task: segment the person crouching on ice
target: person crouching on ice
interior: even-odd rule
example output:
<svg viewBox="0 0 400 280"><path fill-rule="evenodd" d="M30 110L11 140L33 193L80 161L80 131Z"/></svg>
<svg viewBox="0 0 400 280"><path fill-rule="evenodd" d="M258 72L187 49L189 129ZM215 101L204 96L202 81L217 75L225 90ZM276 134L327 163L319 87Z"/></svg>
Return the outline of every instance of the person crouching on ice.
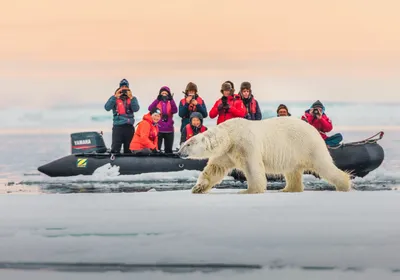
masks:
<svg viewBox="0 0 400 280"><path fill-rule="evenodd" d="M186 125L190 123L190 119L191 113L195 112L199 112L205 119L208 115L207 109L204 101L198 94L198 90L197 85L192 82L189 82L186 87L184 92L185 97L181 99L179 106L179 115L182 119L180 131L182 132Z"/></svg>
<svg viewBox="0 0 400 280"><path fill-rule="evenodd" d="M153 108L150 112L143 116L143 120L137 125L137 128L133 138L130 144L130 149L133 153L138 154L136 153L141 153L145 154L159 151L158 146L158 133L159 135L158 123L161 118L161 110L158 108Z"/></svg>
<svg viewBox="0 0 400 280"><path fill-rule="evenodd" d="M277 117L287 116L291 116L291 115L288 110L287 106L283 104L280 104L277 109Z"/></svg>
<svg viewBox="0 0 400 280"><path fill-rule="evenodd" d="M182 145L185 141L198 134L201 133L205 132L208 128L203 125L203 117L201 113L197 112L193 112L190 116L190 122L183 129L181 134L181 138L180 145Z"/></svg>
<svg viewBox="0 0 400 280"><path fill-rule="evenodd" d="M306 110L304 114L301 119L307 122L318 130L322 138L324 139L327 146L335 146L339 145L343 138L341 134L337 133L329 137L325 134L333 129L332 122L325 113L325 108L323 104L318 100L312 104L310 109Z"/></svg>
<svg viewBox="0 0 400 280"><path fill-rule="evenodd" d="M217 100L212 108L209 113L210 118L215 119L218 115L217 125L227 120L238 117L239 118L244 118L246 114L246 109L239 95L234 95L234 91L230 82L224 82L221 87L221 93L224 95L219 99Z"/></svg>
<svg viewBox="0 0 400 280"><path fill-rule="evenodd" d="M262 119L262 115L258 102L254 97L252 93L251 86L250 82L243 82L240 87L240 91L239 94L241 97L244 105L246 109L246 113L245 118L249 120L260 120Z"/></svg>

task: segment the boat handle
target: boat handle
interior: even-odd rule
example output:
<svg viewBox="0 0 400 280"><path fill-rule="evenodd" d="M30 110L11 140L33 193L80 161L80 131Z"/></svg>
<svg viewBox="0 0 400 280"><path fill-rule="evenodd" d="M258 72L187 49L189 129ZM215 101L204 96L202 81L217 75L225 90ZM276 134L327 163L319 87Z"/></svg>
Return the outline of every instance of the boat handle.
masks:
<svg viewBox="0 0 400 280"><path fill-rule="evenodd" d="M181 168L185 167L184 166L184 164L179 164L178 166Z"/></svg>
<svg viewBox="0 0 400 280"><path fill-rule="evenodd" d="M111 154L110 160L113 161L115 160L115 155L113 154Z"/></svg>

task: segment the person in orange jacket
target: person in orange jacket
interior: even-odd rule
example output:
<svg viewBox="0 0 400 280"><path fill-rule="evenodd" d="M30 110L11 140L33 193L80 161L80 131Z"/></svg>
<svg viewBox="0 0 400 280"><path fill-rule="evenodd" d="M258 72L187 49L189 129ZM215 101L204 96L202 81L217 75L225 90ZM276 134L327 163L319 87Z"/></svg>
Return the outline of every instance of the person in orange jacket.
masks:
<svg viewBox="0 0 400 280"><path fill-rule="evenodd" d="M209 113L210 118L214 118L218 116L217 125L227 120L238 117L240 118L244 118L247 112L243 102L240 96L234 94L234 90L231 83L226 82L221 85L221 93L224 95L219 99L217 100L212 108Z"/></svg>
<svg viewBox="0 0 400 280"><path fill-rule="evenodd" d="M150 112L143 116L143 119L138 125L133 138L130 144L130 150L134 153L146 153L157 152L159 151L158 146L158 133L159 135L158 123L161 118L161 110L158 108L153 108Z"/></svg>
<svg viewBox="0 0 400 280"><path fill-rule="evenodd" d="M184 143L185 141L198 134L201 133L205 132L208 128L203 125L203 115L199 112L194 112L190 115L190 119L189 122L183 129L181 135L181 139L180 144Z"/></svg>

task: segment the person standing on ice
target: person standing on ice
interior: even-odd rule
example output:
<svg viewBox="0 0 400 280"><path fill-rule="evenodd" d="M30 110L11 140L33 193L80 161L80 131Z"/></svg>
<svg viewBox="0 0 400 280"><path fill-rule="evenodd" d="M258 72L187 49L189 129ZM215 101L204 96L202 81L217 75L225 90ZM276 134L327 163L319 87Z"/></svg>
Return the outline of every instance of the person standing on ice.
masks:
<svg viewBox="0 0 400 280"><path fill-rule="evenodd" d="M113 119L112 138L111 153L121 153L121 148L123 145L124 153L130 153L129 146L135 131L134 124L134 113L139 111L140 107L139 104L138 99L134 96L129 88L129 82L125 79L120 80L119 88L115 92L108 100L104 106L105 110L108 111L113 110Z"/></svg>
<svg viewBox="0 0 400 280"><path fill-rule="evenodd" d="M156 108L160 109L161 113L161 119L158 124L159 126L158 145L158 149L161 150L162 143L164 142L164 149L165 153L173 153L172 149L174 141L174 124L173 115L177 113L178 111L177 107L172 95L169 87L165 86L160 88L158 96L150 105L148 108L149 112Z"/></svg>

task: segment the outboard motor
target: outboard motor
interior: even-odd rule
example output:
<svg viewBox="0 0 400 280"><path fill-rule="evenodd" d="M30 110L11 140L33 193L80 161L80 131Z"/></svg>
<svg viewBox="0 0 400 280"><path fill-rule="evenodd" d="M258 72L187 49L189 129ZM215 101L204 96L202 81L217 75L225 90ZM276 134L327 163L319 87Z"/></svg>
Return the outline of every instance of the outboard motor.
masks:
<svg viewBox="0 0 400 280"><path fill-rule="evenodd" d="M72 133L71 136L71 154L86 153L105 153L107 150L104 140L101 134L97 132L80 132L76 133Z"/></svg>

